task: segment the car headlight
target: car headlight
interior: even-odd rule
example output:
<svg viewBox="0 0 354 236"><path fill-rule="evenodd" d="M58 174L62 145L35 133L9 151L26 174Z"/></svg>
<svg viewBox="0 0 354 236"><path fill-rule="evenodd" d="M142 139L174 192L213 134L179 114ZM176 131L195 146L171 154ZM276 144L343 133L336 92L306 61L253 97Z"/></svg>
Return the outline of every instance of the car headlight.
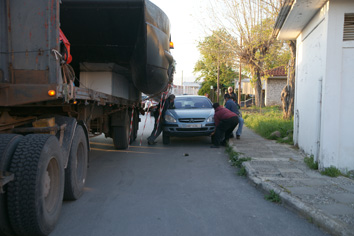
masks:
<svg viewBox="0 0 354 236"><path fill-rule="evenodd" d="M165 121L171 123L176 123L176 119L169 115L165 115Z"/></svg>
<svg viewBox="0 0 354 236"><path fill-rule="evenodd" d="M206 121L206 122L211 123L215 122L214 121L214 115L210 116Z"/></svg>

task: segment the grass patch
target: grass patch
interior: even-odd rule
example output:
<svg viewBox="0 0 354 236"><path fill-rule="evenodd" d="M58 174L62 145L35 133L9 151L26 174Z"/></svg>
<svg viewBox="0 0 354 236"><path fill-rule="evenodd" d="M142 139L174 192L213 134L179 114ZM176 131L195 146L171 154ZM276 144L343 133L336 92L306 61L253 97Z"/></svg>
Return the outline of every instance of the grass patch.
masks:
<svg viewBox="0 0 354 236"><path fill-rule="evenodd" d="M307 221L312 224L314 222L312 217L308 216L310 217L307 217Z"/></svg>
<svg viewBox="0 0 354 236"><path fill-rule="evenodd" d="M265 107L261 109L253 107L242 110L244 119L247 126L263 137L269 139L274 139L281 143L293 144L293 119L289 120L284 120L282 117L282 110L277 106L273 106L269 107ZM275 131L280 131L280 137L272 137L271 134Z"/></svg>
<svg viewBox="0 0 354 236"><path fill-rule="evenodd" d="M322 171L320 172L322 175L326 175L332 177L337 177L341 175L342 175L341 171L335 167L333 166L326 168Z"/></svg>
<svg viewBox="0 0 354 236"><path fill-rule="evenodd" d="M234 151L232 147L228 145L225 150L226 154L227 152L229 156L229 161L231 164L231 166L235 166L239 168L238 175L243 176L247 176L247 172L244 166L242 166L242 163L246 161L250 161L251 159L250 157L246 157L242 158L239 157L241 153L237 152Z"/></svg>
<svg viewBox="0 0 354 236"><path fill-rule="evenodd" d="M252 159L250 157L246 157L244 158L238 158L234 163L234 165L238 167L239 168L243 167L242 166L242 163L246 161L250 161Z"/></svg>
<svg viewBox="0 0 354 236"><path fill-rule="evenodd" d="M318 170L318 162L316 161L314 161L314 156L312 155L309 157L305 157L304 160L305 164L311 169L316 170Z"/></svg>
<svg viewBox="0 0 354 236"><path fill-rule="evenodd" d="M275 193L274 190L270 190L270 193L267 195L265 195L265 199L272 202L278 203L282 202L281 201L279 194Z"/></svg>
<svg viewBox="0 0 354 236"><path fill-rule="evenodd" d="M279 185L286 193L291 194L291 191L285 187L281 185Z"/></svg>
<svg viewBox="0 0 354 236"><path fill-rule="evenodd" d="M240 153L234 151L232 147L231 146L227 146L225 150L228 153L229 157L229 162L230 162L232 166L236 166L236 164L239 158Z"/></svg>
<svg viewBox="0 0 354 236"><path fill-rule="evenodd" d="M239 176L245 176L243 177L247 176L247 172L245 167L243 166L241 166L241 167L237 173Z"/></svg>

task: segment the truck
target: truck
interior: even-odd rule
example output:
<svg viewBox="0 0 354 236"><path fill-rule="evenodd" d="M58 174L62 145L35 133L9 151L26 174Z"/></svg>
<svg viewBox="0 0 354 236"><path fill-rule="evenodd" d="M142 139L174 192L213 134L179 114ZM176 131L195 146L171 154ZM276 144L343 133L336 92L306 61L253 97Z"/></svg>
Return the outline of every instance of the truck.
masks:
<svg viewBox="0 0 354 236"><path fill-rule="evenodd" d="M38 0L34 1L18 0L0 0L0 235L48 235L54 228L59 218L63 200L78 200L83 193L89 160L90 143L88 138L103 134L108 138L112 138L115 148L124 149L136 139L141 108L141 92L155 98L167 93L173 81L174 68L175 64L171 51L170 21L162 10L148 0Z"/></svg>

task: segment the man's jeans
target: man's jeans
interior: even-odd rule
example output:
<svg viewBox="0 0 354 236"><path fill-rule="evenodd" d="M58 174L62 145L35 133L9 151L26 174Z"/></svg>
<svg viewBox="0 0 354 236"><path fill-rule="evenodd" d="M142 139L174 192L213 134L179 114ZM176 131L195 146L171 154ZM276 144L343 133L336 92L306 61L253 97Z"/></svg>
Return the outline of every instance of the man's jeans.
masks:
<svg viewBox="0 0 354 236"><path fill-rule="evenodd" d="M236 132L236 136L240 136L242 134L242 130L244 122L243 118L242 117L238 117L239 122L237 131Z"/></svg>
<svg viewBox="0 0 354 236"><path fill-rule="evenodd" d="M221 142L226 141L224 142L228 142L230 137L230 136L237 125L238 123L238 118L239 117L236 116L226 119L220 121L218 125L215 129L215 133L214 136L215 136L214 140L214 144L215 146L219 146Z"/></svg>

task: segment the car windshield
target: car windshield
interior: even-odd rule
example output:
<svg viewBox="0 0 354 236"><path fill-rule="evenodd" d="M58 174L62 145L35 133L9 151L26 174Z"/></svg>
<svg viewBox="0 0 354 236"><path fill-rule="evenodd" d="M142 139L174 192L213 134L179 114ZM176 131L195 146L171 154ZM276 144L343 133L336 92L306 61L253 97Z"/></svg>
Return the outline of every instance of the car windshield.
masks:
<svg viewBox="0 0 354 236"><path fill-rule="evenodd" d="M176 97L174 103L176 109L195 109L212 108L212 104L210 100L208 98L204 97Z"/></svg>

